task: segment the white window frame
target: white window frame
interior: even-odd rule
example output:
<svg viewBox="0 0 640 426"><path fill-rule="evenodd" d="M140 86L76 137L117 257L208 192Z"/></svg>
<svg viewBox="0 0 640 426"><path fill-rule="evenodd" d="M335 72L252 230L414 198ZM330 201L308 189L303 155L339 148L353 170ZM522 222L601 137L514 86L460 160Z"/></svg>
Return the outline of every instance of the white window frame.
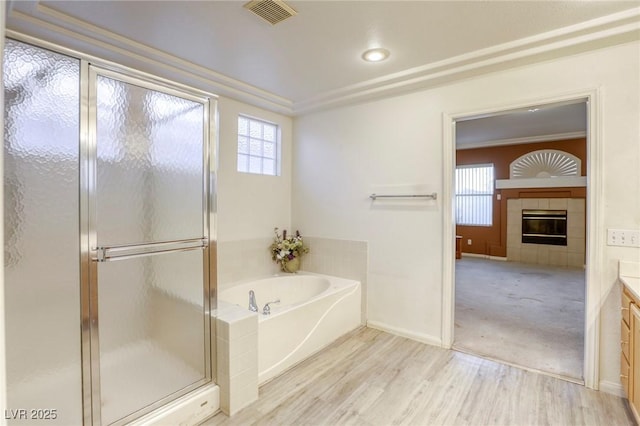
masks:
<svg viewBox="0 0 640 426"><path fill-rule="evenodd" d="M466 226L491 227L493 226L493 198L495 191L495 166L491 163L484 163L482 164L476 164L460 165L456 166L455 194L456 198L455 216L457 225ZM469 169L479 169L481 168L491 168L491 179L490 190L485 191L479 190L475 192L469 191L461 191L458 170ZM484 217L488 217L488 223L480 221L474 221L473 219L465 222L460 218L464 216L469 216L468 214L462 215L459 211L461 207L459 204L459 197L481 197L489 199L488 207L489 211L485 213ZM471 186L472 182L469 182L467 186Z"/></svg>
<svg viewBox="0 0 640 426"><path fill-rule="evenodd" d="M279 124L270 121L245 114L238 114L237 148L236 151L236 170L240 173L244 173L267 176L281 176L281 129ZM275 127L275 141L270 141L264 138L264 126L271 126ZM262 125L260 137L251 137L250 133L251 123L256 123ZM266 143L274 143L274 157L272 158L265 155L264 148ZM273 173L264 173L265 161L274 160ZM259 155L251 151L251 141L259 141L261 146ZM256 162L259 158L260 166L260 171L251 171L251 162L252 157ZM246 134L241 133L240 122L241 119L248 120L247 130ZM244 152L241 147L241 139L246 138L247 144L247 148ZM242 166L243 157L246 157L245 167Z"/></svg>

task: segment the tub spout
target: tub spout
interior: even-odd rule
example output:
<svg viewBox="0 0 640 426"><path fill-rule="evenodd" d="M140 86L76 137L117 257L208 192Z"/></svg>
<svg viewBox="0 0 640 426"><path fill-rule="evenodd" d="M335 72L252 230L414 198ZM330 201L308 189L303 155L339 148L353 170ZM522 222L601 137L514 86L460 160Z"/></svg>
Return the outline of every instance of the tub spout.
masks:
<svg viewBox="0 0 640 426"><path fill-rule="evenodd" d="M263 309L263 315L269 315L270 313L270 306L268 305L275 303L280 303L280 299L278 299L278 300L266 303Z"/></svg>
<svg viewBox="0 0 640 426"><path fill-rule="evenodd" d="M249 293L249 305L248 309L253 312L258 312L258 306L256 300L255 294L253 290L250 290Z"/></svg>

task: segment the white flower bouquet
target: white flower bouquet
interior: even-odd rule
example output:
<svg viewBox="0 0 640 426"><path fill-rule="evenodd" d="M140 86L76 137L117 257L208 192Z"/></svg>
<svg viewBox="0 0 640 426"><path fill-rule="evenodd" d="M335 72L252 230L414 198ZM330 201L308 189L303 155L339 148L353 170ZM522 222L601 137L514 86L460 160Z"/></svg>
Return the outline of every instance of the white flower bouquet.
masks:
<svg viewBox="0 0 640 426"><path fill-rule="evenodd" d="M309 248L304 245L302 236L300 234L297 230L294 236L287 237L287 232L285 229L280 235L278 228L274 228L275 237L273 242L270 247L270 251L272 256L272 260L280 265L282 271L289 272L296 272L298 269L302 255L309 252Z"/></svg>

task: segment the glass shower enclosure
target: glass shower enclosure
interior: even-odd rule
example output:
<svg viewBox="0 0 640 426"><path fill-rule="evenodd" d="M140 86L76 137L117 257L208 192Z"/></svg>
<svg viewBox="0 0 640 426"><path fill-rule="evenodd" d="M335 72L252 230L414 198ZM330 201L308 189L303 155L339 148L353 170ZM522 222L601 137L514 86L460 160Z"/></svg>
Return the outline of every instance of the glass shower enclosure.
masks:
<svg viewBox="0 0 640 426"><path fill-rule="evenodd" d="M99 67L88 62L13 40L7 40L5 51L5 239L8 408L38 408L51 411L39 424L69 424L102 425L127 423L212 381L211 310L215 277L210 281L211 203L213 197L210 142L215 99L165 82ZM7 418L9 424L31 424L34 418Z"/></svg>

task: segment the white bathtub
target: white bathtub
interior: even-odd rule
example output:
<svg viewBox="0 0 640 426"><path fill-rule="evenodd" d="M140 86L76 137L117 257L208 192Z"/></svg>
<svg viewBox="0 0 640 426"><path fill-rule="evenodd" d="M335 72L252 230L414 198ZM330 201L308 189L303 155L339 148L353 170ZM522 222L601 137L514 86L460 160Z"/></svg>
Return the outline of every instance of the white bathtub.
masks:
<svg viewBox="0 0 640 426"><path fill-rule="evenodd" d="M241 283L220 292L218 300L248 308L250 290L254 290L259 309L258 338L258 372L260 385L329 344L342 335L358 327L361 321L361 282L330 276L301 272L294 275L282 275ZM271 304L271 315L262 315L264 304L279 299L281 303Z"/></svg>

